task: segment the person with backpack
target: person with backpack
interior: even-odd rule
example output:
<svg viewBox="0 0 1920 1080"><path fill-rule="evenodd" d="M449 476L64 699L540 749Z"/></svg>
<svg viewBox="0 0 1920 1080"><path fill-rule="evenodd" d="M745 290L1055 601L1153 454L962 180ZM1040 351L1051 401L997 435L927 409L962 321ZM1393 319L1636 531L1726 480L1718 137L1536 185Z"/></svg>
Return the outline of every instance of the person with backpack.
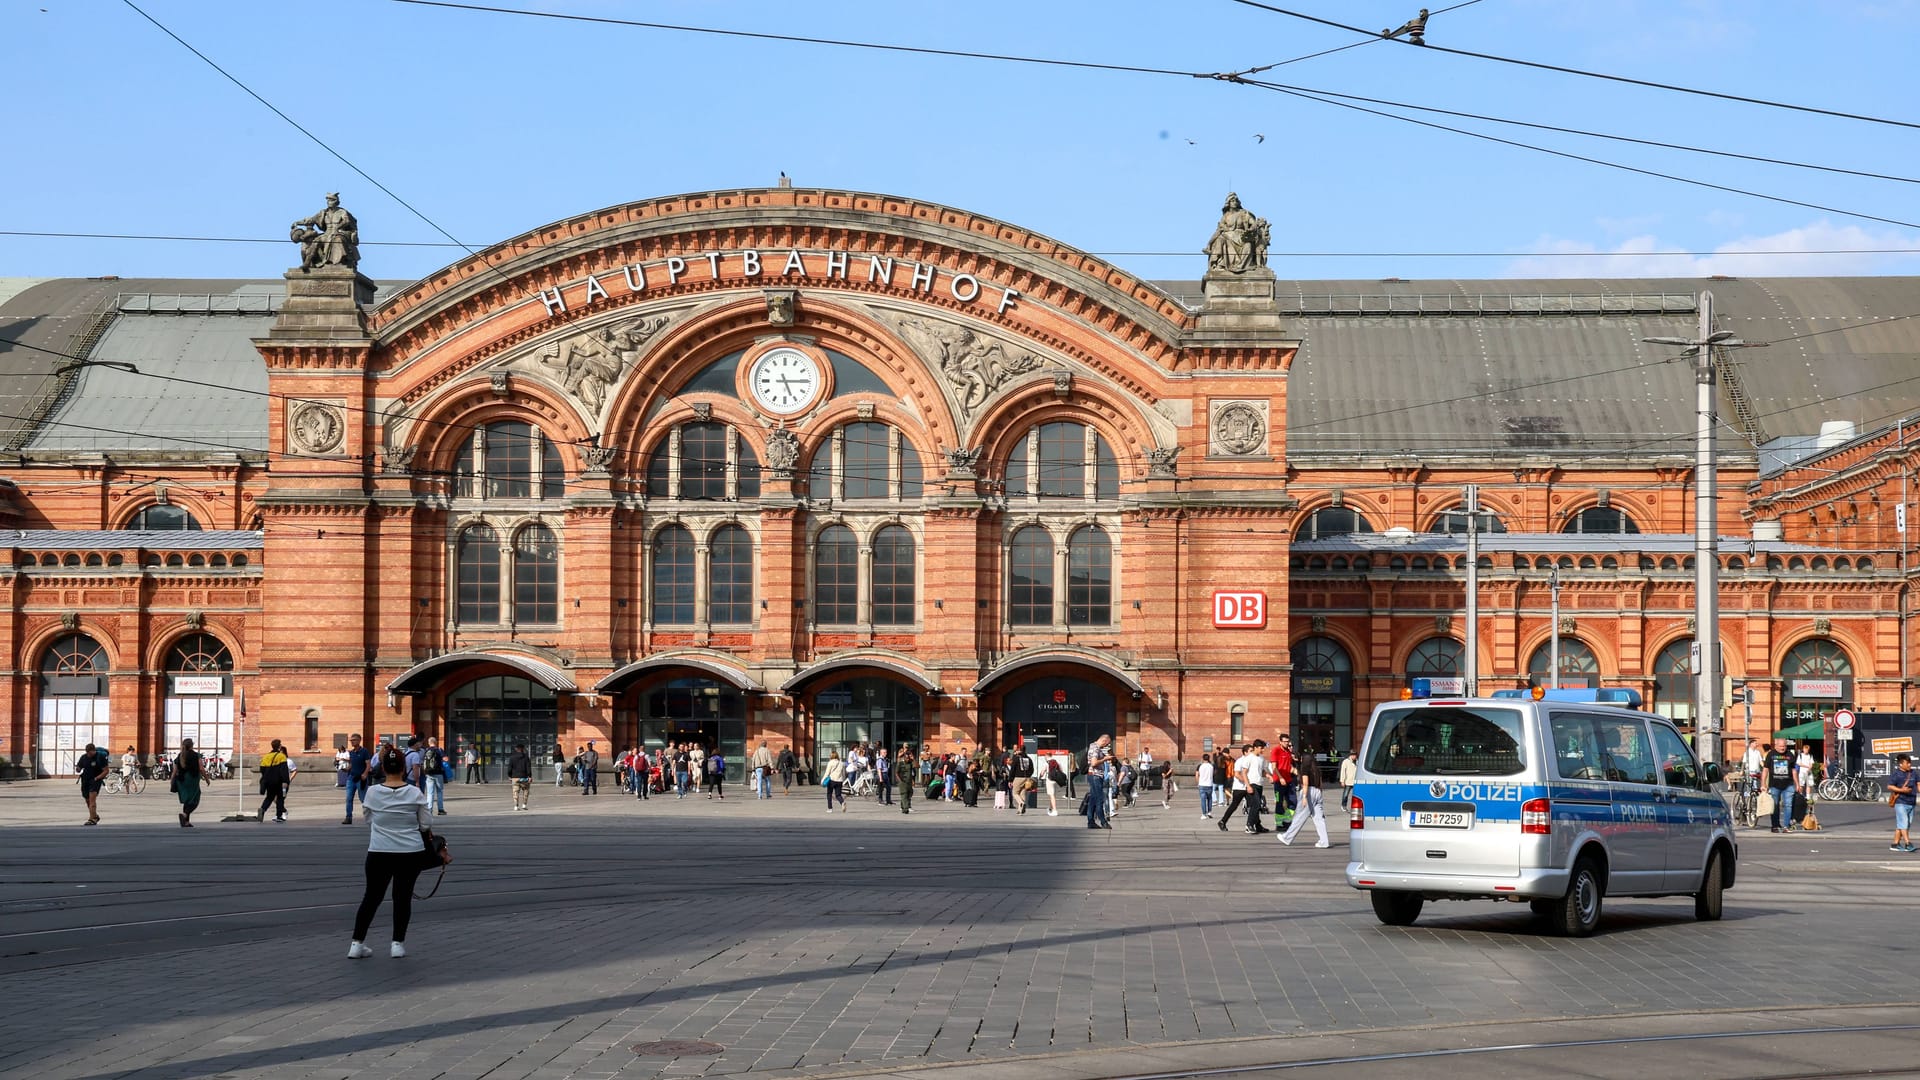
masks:
<svg viewBox="0 0 1920 1080"><path fill-rule="evenodd" d="M373 953L364 943L380 905L391 887L394 910L390 956L398 958L406 956L404 944L410 922L412 891L416 880L427 867L423 834L428 830L429 807L425 794L409 781L407 760L391 747L386 747L377 762L383 779L369 791L364 808L370 825L370 839L365 865L365 890L356 914L348 959L362 959Z"/></svg>
<svg viewBox="0 0 1920 1080"><path fill-rule="evenodd" d="M708 780L708 798L717 797L724 801L724 785L726 762L722 753L717 750L706 758L705 766Z"/></svg>
<svg viewBox="0 0 1920 1080"><path fill-rule="evenodd" d="M777 768L782 778L783 794L790 793L794 778L798 765L797 759L790 746L783 746L777 760Z"/></svg>
<svg viewBox="0 0 1920 1080"><path fill-rule="evenodd" d="M1048 798L1048 816L1058 816L1057 802L1060 792L1068 787L1068 773L1061 765L1058 757L1047 757L1046 790Z"/></svg>
<svg viewBox="0 0 1920 1080"><path fill-rule="evenodd" d="M88 826L96 826L99 821L97 798L105 779L109 766L106 756L97 750L95 744L87 743L75 766L79 784L88 811L88 818L84 824Z"/></svg>
<svg viewBox="0 0 1920 1080"><path fill-rule="evenodd" d="M533 771L533 763L524 744L516 744L507 766L507 775L511 783L515 810L525 810L529 809L530 793Z"/></svg>
<svg viewBox="0 0 1920 1080"><path fill-rule="evenodd" d="M649 799L652 782L652 766L644 748L636 748L631 758L629 776L631 785L637 800Z"/></svg>
<svg viewBox="0 0 1920 1080"><path fill-rule="evenodd" d="M450 767L444 751L438 746L437 739L430 737L422 754L422 767L426 783L426 792L436 815L445 816L444 791Z"/></svg>
<svg viewBox="0 0 1920 1080"><path fill-rule="evenodd" d="M1010 769L1011 774L1010 795L1011 802L1017 809L1018 814L1023 815L1027 812L1028 793L1035 788L1035 768L1032 756L1019 749L1010 751L1011 756Z"/></svg>

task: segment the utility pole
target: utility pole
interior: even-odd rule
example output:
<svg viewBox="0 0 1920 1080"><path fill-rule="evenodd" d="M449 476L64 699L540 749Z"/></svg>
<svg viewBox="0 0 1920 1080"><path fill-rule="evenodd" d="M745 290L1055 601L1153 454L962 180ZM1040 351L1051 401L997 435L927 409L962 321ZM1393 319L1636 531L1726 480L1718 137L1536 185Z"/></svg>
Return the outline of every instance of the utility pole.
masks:
<svg viewBox="0 0 1920 1080"><path fill-rule="evenodd" d="M1478 543L1477 528L1478 506L1478 485L1468 484L1465 488L1465 503L1467 514L1467 566L1465 620L1465 653L1462 666L1464 697L1477 698L1478 612Z"/></svg>
<svg viewBox="0 0 1920 1080"><path fill-rule="evenodd" d="M1695 672L1696 747L1703 761L1719 762L1720 700L1720 643L1718 611L1716 432L1717 378L1713 350L1715 346L1735 347L1742 345L1731 331L1714 331L1712 292L1701 291L1698 301L1698 328L1694 339L1655 337L1643 339L1646 343L1684 346L1694 358L1697 403L1696 459L1695 618L1699 660Z"/></svg>
<svg viewBox="0 0 1920 1080"><path fill-rule="evenodd" d="M1550 646L1550 687L1557 690L1560 686L1560 618L1559 611L1560 589L1558 578L1558 565L1550 569L1549 579L1551 603Z"/></svg>

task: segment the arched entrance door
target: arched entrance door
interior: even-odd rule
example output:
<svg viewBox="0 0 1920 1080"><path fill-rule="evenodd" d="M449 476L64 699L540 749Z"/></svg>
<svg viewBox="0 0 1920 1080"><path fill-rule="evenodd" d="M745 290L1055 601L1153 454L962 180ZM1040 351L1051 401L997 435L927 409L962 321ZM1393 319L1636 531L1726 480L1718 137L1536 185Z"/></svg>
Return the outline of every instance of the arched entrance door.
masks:
<svg viewBox="0 0 1920 1080"><path fill-rule="evenodd" d="M1040 754L1072 752L1081 756L1101 735L1116 736L1115 751L1119 754L1116 698L1111 690L1095 682L1071 677L1041 677L1002 692L1001 746L1023 745L1025 739L1036 740Z"/></svg>
<svg viewBox="0 0 1920 1080"><path fill-rule="evenodd" d="M1346 753L1351 750L1352 704L1352 661L1346 650L1334 638L1314 636L1302 640L1292 648L1292 712L1290 728L1297 754L1323 756Z"/></svg>
<svg viewBox="0 0 1920 1080"><path fill-rule="evenodd" d="M505 767L515 745L524 744L536 765L550 765L558 737L558 702L554 691L534 680L518 675L497 675L478 678L456 688L447 695L445 741L458 763L464 760L465 749L474 748L490 780L505 780ZM570 746L565 753L571 758L573 751Z"/></svg>
<svg viewBox="0 0 1920 1080"><path fill-rule="evenodd" d="M1846 650L1830 639L1812 638L1798 643L1785 655L1781 666L1782 696L1780 721L1776 730L1811 722L1822 722L1839 709L1851 708L1854 684L1851 660ZM1849 759L1846 764L1850 771L1859 766L1860 740L1856 739L1844 744ZM1818 745L1823 739L1812 739Z"/></svg>
<svg viewBox="0 0 1920 1080"><path fill-rule="evenodd" d="M56 640L43 653L39 664L40 710L36 735L36 773L42 777L71 778L75 772L75 759L88 742L105 747L111 740L106 679L108 663L103 647L87 634L73 633Z"/></svg>
<svg viewBox="0 0 1920 1080"><path fill-rule="evenodd" d="M813 694L816 770L823 770L833 750L844 756L852 745L883 746L895 753L902 744L922 745L923 695L896 680L866 675L824 685Z"/></svg>
<svg viewBox="0 0 1920 1080"><path fill-rule="evenodd" d="M162 745L153 749L156 757L164 758L178 750L183 739L192 738L196 751L209 758L231 760L235 735L232 679L233 657L222 641L206 633L189 633L169 648L165 662L166 680L163 714Z"/></svg>
<svg viewBox="0 0 1920 1080"><path fill-rule="evenodd" d="M640 745L650 751L674 744L697 743L709 753L718 752L726 759L726 781L739 782L745 774L747 699L742 689L730 683L703 676L684 676L656 682L641 688L638 693L636 723Z"/></svg>

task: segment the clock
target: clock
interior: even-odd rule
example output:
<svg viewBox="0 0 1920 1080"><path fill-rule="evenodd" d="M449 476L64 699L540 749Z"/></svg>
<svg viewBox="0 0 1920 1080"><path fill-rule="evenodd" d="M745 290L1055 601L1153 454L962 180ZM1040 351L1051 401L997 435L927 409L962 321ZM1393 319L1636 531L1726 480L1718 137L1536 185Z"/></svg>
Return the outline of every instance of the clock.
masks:
<svg viewBox="0 0 1920 1080"><path fill-rule="evenodd" d="M754 402L766 411L783 416L803 412L821 399L827 382L822 365L810 354L792 346L782 345L770 349L751 360L747 372L747 388Z"/></svg>

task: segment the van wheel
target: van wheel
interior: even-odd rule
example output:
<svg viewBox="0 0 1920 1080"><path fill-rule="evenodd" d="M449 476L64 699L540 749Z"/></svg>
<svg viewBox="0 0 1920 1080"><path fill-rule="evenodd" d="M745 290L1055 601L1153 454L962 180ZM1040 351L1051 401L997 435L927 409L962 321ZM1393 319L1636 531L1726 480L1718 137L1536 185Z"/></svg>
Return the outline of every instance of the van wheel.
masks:
<svg viewBox="0 0 1920 1080"><path fill-rule="evenodd" d="M1718 921L1722 916L1724 886L1722 870L1722 854L1716 850L1712 855L1706 868L1700 891L1694 895L1696 919L1700 921Z"/></svg>
<svg viewBox="0 0 1920 1080"><path fill-rule="evenodd" d="M1562 935L1570 937L1584 937L1592 934L1599 922L1602 907L1604 891L1600 874L1594 860L1584 857L1574 865L1566 894L1554 903L1550 914L1554 929Z"/></svg>
<svg viewBox="0 0 1920 1080"><path fill-rule="evenodd" d="M1416 893L1380 890L1373 890L1371 894L1372 905L1379 921L1389 926L1410 926L1417 920L1424 903L1424 898Z"/></svg>

